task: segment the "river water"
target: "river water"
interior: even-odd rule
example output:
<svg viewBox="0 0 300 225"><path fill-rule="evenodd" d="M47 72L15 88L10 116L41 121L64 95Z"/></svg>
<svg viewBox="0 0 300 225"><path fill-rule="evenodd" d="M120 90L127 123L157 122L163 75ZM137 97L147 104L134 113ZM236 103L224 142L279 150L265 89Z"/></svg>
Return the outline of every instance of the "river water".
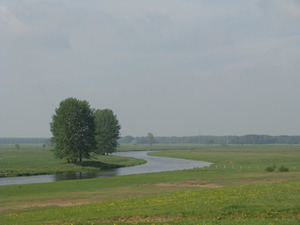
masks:
<svg viewBox="0 0 300 225"><path fill-rule="evenodd" d="M206 167L212 164L208 162L179 159L162 157L148 156L149 151L132 151L130 152L118 152L114 155L143 159L147 161L147 163L141 165L129 167L124 167L94 172L75 172L58 174L48 175L26 176L16 177L0 178L0 185L24 184L39 183L45 183L59 181L64 180L85 179L106 177L128 175L137 174L158 172L179 170L190 169L197 167Z"/></svg>

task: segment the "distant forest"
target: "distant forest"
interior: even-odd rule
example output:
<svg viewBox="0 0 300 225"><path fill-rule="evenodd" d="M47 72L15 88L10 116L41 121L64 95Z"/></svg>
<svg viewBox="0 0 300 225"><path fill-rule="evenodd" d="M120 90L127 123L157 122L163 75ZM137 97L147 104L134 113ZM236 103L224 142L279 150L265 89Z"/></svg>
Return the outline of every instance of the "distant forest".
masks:
<svg viewBox="0 0 300 225"><path fill-rule="evenodd" d="M0 144L9 144L39 144L43 145L44 144L51 144L49 138L0 138Z"/></svg>
<svg viewBox="0 0 300 225"><path fill-rule="evenodd" d="M243 136L197 136L175 137L176 136L168 137L154 137L154 144L206 144L210 145L215 144L223 145L236 144L242 144L240 145L247 144L300 144L300 136L290 136L284 135L280 136L258 135L245 135ZM136 144L148 144L147 137L138 137L126 136L119 139L119 144L127 144L131 143Z"/></svg>
<svg viewBox="0 0 300 225"><path fill-rule="evenodd" d="M173 136L169 137L154 137L154 144L199 144L214 145L212 144L224 145L241 144L239 145L248 144L300 144L300 136L293 136L283 135L279 136L259 135L246 135L242 136L195 136L177 137ZM50 138L0 138L0 144L40 144L51 145ZM140 137L126 136L121 138L117 141L121 144L148 144L147 136Z"/></svg>

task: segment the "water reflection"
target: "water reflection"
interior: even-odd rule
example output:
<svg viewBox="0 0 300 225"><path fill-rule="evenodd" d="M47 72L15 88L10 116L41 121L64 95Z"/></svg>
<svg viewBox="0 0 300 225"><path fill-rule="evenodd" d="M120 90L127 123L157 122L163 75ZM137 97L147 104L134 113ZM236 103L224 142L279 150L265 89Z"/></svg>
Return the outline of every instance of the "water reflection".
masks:
<svg viewBox="0 0 300 225"><path fill-rule="evenodd" d="M67 172L65 173L60 173L55 175L55 181L68 180L83 179L87 179L97 177L97 176L96 172L85 172L87 173L81 172Z"/></svg>
<svg viewBox="0 0 300 225"><path fill-rule="evenodd" d="M88 179L104 177L117 176L118 176L118 169L111 169L107 170L99 172L69 172L52 175L54 176L54 181L70 180L83 179Z"/></svg>
<svg viewBox="0 0 300 225"><path fill-rule="evenodd" d="M147 156L148 151L140 151L138 152L119 152L114 154L120 156L137 158L146 160L148 162L142 165L130 167L125 167L113 169L104 170L97 172L73 172L63 173L52 175L46 175L19 177L0 178L0 185L21 184L39 183L43 183L66 180L85 179L116 176L136 174L149 173L167 171L182 170L187 169L191 169L195 167L204 167L212 164L208 162L198 161L180 159L161 157Z"/></svg>

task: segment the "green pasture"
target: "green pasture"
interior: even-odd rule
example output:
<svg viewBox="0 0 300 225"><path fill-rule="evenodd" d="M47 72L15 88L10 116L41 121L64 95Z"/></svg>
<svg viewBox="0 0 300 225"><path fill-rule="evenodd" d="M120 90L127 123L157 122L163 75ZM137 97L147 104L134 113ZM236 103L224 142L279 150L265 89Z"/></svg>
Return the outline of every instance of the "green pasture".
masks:
<svg viewBox="0 0 300 225"><path fill-rule="evenodd" d="M39 145L20 145L19 149L13 145L0 146L0 177L23 176L33 175L52 174L64 172L69 172L98 171L102 169L136 165L144 163L144 160L114 156L110 155L96 155L93 159L85 160L81 163L74 164L68 163L64 160L60 160L55 158L53 153L50 150L50 148L44 148Z"/></svg>
<svg viewBox="0 0 300 225"><path fill-rule="evenodd" d="M155 152L151 152L150 155L157 156L181 158L193 160L206 161L214 163L210 167L202 168L198 168L198 170L203 170L202 174L206 174L207 177L211 179L214 177L222 180L223 184L229 184L237 180L237 182L244 179L263 179L264 177L270 179L283 176L286 177L297 175L300 170L300 146L287 146L283 145L275 146L266 146L258 145L256 146L216 146L204 147L197 149L190 149L186 151L174 150ZM280 167L284 166L291 173L284 173L280 172ZM271 173L266 170L269 167L273 167L274 171ZM197 164L195 166L197 169Z"/></svg>
<svg viewBox="0 0 300 225"><path fill-rule="evenodd" d="M152 148L165 148L165 151L155 151L150 153L154 155L173 157L213 162L214 164L206 168L197 168L197 162L194 169L178 171L154 173L94 179L67 181L39 184L0 186L1 207L0 212L0 224L158 224L271 224L300 224L300 146L183 146L176 146L175 151L170 147L153 145ZM280 165L289 169L286 173L279 170ZM272 173L265 170L270 166L275 168ZM141 150L143 146L133 146L134 150Z"/></svg>

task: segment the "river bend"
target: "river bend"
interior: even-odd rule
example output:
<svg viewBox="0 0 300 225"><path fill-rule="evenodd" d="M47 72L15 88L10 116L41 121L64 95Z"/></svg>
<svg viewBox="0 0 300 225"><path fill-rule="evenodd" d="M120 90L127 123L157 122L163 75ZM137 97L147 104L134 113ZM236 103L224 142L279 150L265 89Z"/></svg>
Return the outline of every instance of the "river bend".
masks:
<svg viewBox="0 0 300 225"><path fill-rule="evenodd" d="M211 165L211 163L202 161L197 161L181 159L162 157L158 157L146 155L151 151L131 151L129 152L119 152L115 153L115 155L127 157L137 158L146 160L147 162L141 165L129 167L124 167L94 172L75 172L58 174L48 175L27 176L15 177L0 178L0 185L27 184L36 183L45 183L59 181L64 180L85 179L106 177L127 175L149 173L190 169L197 167L205 167Z"/></svg>

